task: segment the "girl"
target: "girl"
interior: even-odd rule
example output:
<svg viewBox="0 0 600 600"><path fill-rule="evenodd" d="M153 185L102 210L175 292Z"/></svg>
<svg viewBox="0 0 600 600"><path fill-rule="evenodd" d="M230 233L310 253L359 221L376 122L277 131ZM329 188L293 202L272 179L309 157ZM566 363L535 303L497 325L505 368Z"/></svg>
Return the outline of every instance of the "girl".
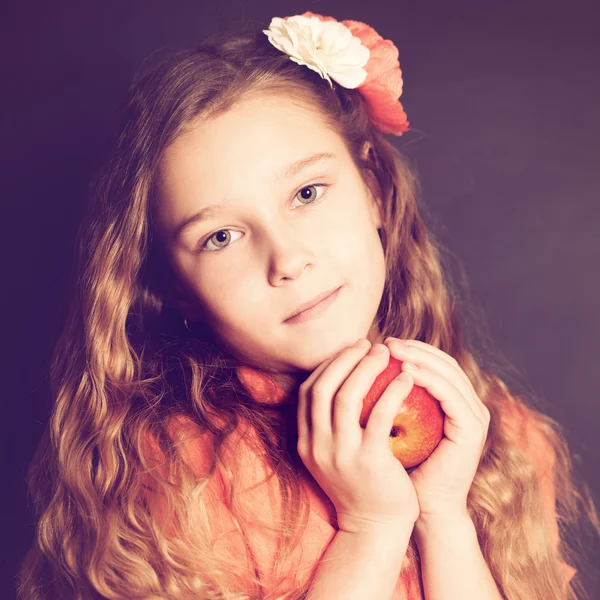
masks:
<svg viewBox="0 0 600 600"><path fill-rule="evenodd" d="M439 249L419 214L415 179L401 154L383 135L403 135L409 125L399 100L403 85L396 47L367 25L308 13L284 19L274 18L267 31L211 38L196 49L175 53L138 78L131 89L115 151L95 183L93 201L80 233L78 273L69 319L57 345L51 371L55 402L49 426L31 466L29 482L38 518L37 537L20 570L19 593L21 599L245 599L401 599L554 600L583 597L574 565L577 555L561 537L560 525L574 525L582 498L572 483L569 451L558 424L509 390L498 376L482 367L461 339L456 293L444 275ZM414 384L425 387L445 412L444 438L426 461L407 472L387 446L392 420ZM362 430L357 422L363 398L392 355L404 361L405 372L390 384ZM592 503L585 509L600 532ZM326 297L314 310L297 313Z"/></svg>

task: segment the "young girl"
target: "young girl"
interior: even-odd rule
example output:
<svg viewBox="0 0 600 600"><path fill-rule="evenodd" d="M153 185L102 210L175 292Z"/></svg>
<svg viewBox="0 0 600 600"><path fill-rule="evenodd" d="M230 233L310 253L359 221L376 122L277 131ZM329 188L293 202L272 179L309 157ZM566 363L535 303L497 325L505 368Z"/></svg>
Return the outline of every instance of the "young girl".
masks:
<svg viewBox="0 0 600 600"><path fill-rule="evenodd" d="M409 127L400 101L402 82L397 49L366 24L307 13L284 19L274 18L265 32L215 37L195 49L173 53L140 77L131 90L113 155L95 183L93 201L80 232L78 271L69 318L56 348L51 374L55 402L48 429L31 464L30 485L38 520L37 537L20 570L20 599L300 599L554 600L584 597L575 565L581 557L566 545L564 527L576 523L582 498L571 481L570 455L560 425L512 392L496 374L484 369L462 341L456 293L443 269L438 245L420 217L415 180L405 160L385 135L401 136ZM425 388L438 400L445 415L444 437L427 460L407 472L387 444L393 420L414 384ZM404 373L389 385L362 430L358 421L362 400L392 356L404 361ZM584 509L600 532L592 503ZM296 314L325 297L315 309Z"/></svg>

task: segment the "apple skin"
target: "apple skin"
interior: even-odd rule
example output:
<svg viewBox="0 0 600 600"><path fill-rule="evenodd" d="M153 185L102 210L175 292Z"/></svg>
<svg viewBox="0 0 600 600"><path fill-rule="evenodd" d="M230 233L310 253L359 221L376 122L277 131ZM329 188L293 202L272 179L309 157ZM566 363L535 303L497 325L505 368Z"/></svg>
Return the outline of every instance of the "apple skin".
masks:
<svg viewBox="0 0 600 600"><path fill-rule="evenodd" d="M414 385L393 422L393 427L390 433L389 442L393 454L406 469L416 466L427 459L442 439L443 435L444 413L438 400L433 397L427 390L420 386ZM373 407L391 381L397 377L402 371L402 361L390 356L390 360L385 370L379 374L363 401L363 405L359 419L361 428L365 428Z"/></svg>

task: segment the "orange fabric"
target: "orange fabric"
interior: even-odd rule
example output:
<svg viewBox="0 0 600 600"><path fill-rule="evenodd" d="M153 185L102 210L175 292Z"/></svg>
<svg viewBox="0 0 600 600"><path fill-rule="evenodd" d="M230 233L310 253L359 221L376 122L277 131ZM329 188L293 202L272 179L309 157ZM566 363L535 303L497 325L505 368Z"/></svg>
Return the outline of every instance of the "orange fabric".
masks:
<svg viewBox="0 0 600 600"><path fill-rule="evenodd" d="M277 541L274 533L254 525L257 515L262 521L281 517L281 496L276 476L266 481L268 473L249 443L255 435L247 428L248 438L239 437L239 452L235 454L240 463L240 473L243 492L252 509L241 524L252 552L256 559L258 574L269 590L275 584L271 569L277 552ZM302 481L309 494L311 509L308 525L300 546L290 559L291 564L299 564L300 568L293 569L299 583L306 583L337 531L336 515L334 506L312 476L303 474ZM554 543L559 544L559 534L555 509L555 497L551 473L553 457L542 433L524 420L522 413L508 410L502 415L503 423L517 433L516 440L540 476ZM211 509L214 515L214 522L219 524L219 533L226 533L222 540L242 562L246 562L245 545L226 508L225 481L217 477L212 488L220 499ZM412 566L401 573L392 600L424 600L420 575L416 566ZM196 437L193 444L185 447L186 455L197 474L207 471L210 446L205 435ZM570 581L577 570L563 562L566 581ZM193 423L180 420L174 425L194 428Z"/></svg>
<svg viewBox="0 0 600 600"><path fill-rule="evenodd" d="M556 509L556 499L554 483L554 466L555 458L554 453L545 435L531 418L527 416L523 408L516 404L512 407L507 403L502 412L502 419L505 425L512 434L512 438L524 455L528 457L538 476L548 522L554 547L558 548L560 540ZM572 579L578 570L562 561L561 565L567 584Z"/></svg>
<svg viewBox="0 0 600 600"><path fill-rule="evenodd" d="M245 431L249 437L235 436L239 446L236 454L239 470L238 476L242 493L249 509L247 518L242 519L241 525L252 553L256 559L258 574L269 590L276 584L272 569L277 551L277 540L275 534L257 525L257 521L282 517L281 497L277 478L273 477L266 481L268 473L253 449L256 436L249 428ZM311 507L308 523L299 545L285 565L300 565L291 570L297 582L289 582L289 586L307 583L338 529L335 508L327 496L312 477L303 473L302 482L308 493ZM218 501L208 506L212 522L218 527L216 534L221 536L217 544L225 544L228 551L238 558L240 563L246 563L246 552L243 538L236 528L227 506L226 483L216 470L206 488ZM184 456L197 476L206 474L210 465L211 440L208 434L198 434L182 447ZM423 600L418 573L414 571L400 574L393 600ZM179 428L189 433L194 431L195 425L186 418L178 418L172 422L171 432ZM153 439L148 437L148 449L151 456L160 463L162 453ZM149 500L159 520L161 511L161 498L148 495ZM287 590L288 586L279 588L280 593Z"/></svg>

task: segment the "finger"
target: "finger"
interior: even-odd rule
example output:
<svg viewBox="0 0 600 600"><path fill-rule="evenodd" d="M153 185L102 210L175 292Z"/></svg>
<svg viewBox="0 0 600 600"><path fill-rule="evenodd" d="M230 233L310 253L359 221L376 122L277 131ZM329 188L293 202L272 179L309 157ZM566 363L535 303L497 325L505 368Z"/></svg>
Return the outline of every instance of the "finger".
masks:
<svg viewBox="0 0 600 600"><path fill-rule="evenodd" d="M389 351L384 345L376 344L367 355L362 358L346 379L336 394L333 409L333 416L332 435L334 442L338 448L344 447L344 451L349 452L359 446L363 433L360 424L360 416L363 406L363 400L368 393L377 377L383 372L389 363ZM377 354L372 354L372 350L382 350Z"/></svg>
<svg viewBox="0 0 600 600"><path fill-rule="evenodd" d="M309 441L309 436L312 429L311 412L311 403L309 402L308 395L315 381L318 380L322 373L340 354L346 350L345 349L325 360L315 369L311 373L303 383L299 386L298 397L297 415L298 433L298 450L302 444L307 448Z"/></svg>
<svg viewBox="0 0 600 600"><path fill-rule="evenodd" d="M440 403L441 407L447 418L444 422L444 432L446 436L456 441L459 437L465 439L469 437L468 433L472 431L474 426L480 423L478 416L460 390L448 380L438 374L426 368L418 368L409 371L414 380L415 384L424 388Z"/></svg>
<svg viewBox="0 0 600 600"><path fill-rule="evenodd" d="M457 371L459 375L473 395L477 397L474 387L471 380L454 357L434 346L418 340L414 340L404 340L404 343L410 346L422 349L424 351L432 353L450 363Z"/></svg>
<svg viewBox="0 0 600 600"><path fill-rule="evenodd" d="M430 344L428 344L419 340L410 339L408 340L401 340L401 343L407 346L416 348L434 355L438 357L457 369L460 375L468 386L472 387L472 384L468 377L464 372L455 358L438 348ZM390 339L390 342L398 338L386 337L386 344Z"/></svg>
<svg viewBox="0 0 600 600"><path fill-rule="evenodd" d="M312 408L313 403L311 399L312 389L316 381L318 381L324 371L328 368L330 364L344 353L348 352L354 346L350 346L341 350L341 351L322 362L299 387L298 396L297 418L298 428L298 449L308 450L313 429ZM365 340L367 344L366 348L370 347L368 340ZM356 341L360 342L363 338Z"/></svg>
<svg viewBox="0 0 600 600"><path fill-rule="evenodd" d="M298 394L297 417L297 427L298 433L297 448L298 454L302 457L306 456L308 451L309 432L309 428L307 410L307 398L306 393L299 390Z"/></svg>
<svg viewBox="0 0 600 600"><path fill-rule="evenodd" d="M401 411L403 402L409 394L414 384L414 380L411 374L403 372L393 379L389 384L379 399L374 405L369 417L363 436L363 446L366 451L378 452L386 447L389 449L389 438L395 417Z"/></svg>
<svg viewBox="0 0 600 600"><path fill-rule="evenodd" d="M335 400L339 390L346 380L370 349L370 344L362 347L353 346L345 350L325 368L320 377L314 384L310 393L311 405L310 409L312 425L311 430L314 445L320 440L329 442L332 437L332 416Z"/></svg>
<svg viewBox="0 0 600 600"><path fill-rule="evenodd" d="M320 377L322 372L336 359L344 353L355 347L357 343L364 340L367 344L366 348L370 348L370 342L364 338L361 338L356 341L354 345L343 348L342 350L325 360L315 369L311 373L303 383L301 384L300 389L306 390L310 390L315 382Z"/></svg>
<svg viewBox="0 0 600 600"><path fill-rule="evenodd" d="M436 355L445 360L451 364L457 364L456 359L440 349L435 346L419 340L413 339L405 339L399 340L398 338L388 337L386 340L386 344L388 340L390 341L397 340L407 345L417 347L432 353Z"/></svg>
<svg viewBox="0 0 600 600"><path fill-rule="evenodd" d="M472 386L466 375L455 360L450 357L444 358L437 353L412 344L399 344L392 341L390 344L390 349L393 357L403 361L408 361L420 367L429 368L430 370L438 373L453 383L462 393L470 404L472 409L475 413L480 412L480 408L476 404L476 395Z"/></svg>
<svg viewBox="0 0 600 600"><path fill-rule="evenodd" d="M464 395L475 414L480 416L483 421L489 421L489 410L481 400L475 390L471 381L459 364L455 359L441 350L433 346L418 340L402 340L408 351L413 352L413 357L416 358L417 354L422 358L433 355L442 359L452 367L450 371L440 369L459 389ZM424 361L423 365L432 368L432 363L426 364ZM456 373L460 378L460 380L455 379ZM410 354L407 359L412 362Z"/></svg>

